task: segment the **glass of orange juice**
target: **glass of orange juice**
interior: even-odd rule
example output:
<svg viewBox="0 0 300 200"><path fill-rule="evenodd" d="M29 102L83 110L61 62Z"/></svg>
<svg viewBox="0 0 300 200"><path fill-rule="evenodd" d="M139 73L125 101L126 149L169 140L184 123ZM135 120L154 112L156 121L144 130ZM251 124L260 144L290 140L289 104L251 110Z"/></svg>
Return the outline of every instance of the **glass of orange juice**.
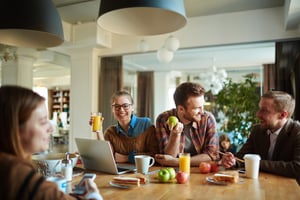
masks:
<svg viewBox="0 0 300 200"><path fill-rule="evenodd" d="M93 114L92 119L93 119L92 130L93 132L97 132L101 130L102 122L102 115L100 112L96 114Z"/></svg>
<svg viewBox="0 0 300 200"><path fill-rule="evenodd" d="M181 171L186 172L189 176L190 174L190 153L180 153L179 156L179 171Z"/></svg>

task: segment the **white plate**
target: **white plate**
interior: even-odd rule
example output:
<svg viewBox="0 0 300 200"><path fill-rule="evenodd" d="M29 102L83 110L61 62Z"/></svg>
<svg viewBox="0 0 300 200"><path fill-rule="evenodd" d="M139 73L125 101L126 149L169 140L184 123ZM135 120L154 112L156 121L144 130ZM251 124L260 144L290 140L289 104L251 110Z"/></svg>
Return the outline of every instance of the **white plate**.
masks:
<svg viewBox="0 0 300 200"><path fill-rule="evenodd" d="M207 182L212 183L218 185L227 185L229 184L225 182L215 181L213 177L211 175L210 177L206 177Z"/></svg>
<svg viewBox="0 0 300 200"><path fill-rule="evenodd" d="M138 186L133 185L131 186L127 185L129 186L125 185L122 185L114 183L113 183L112 179L109 183L111 186L124 189L128 189L138 187Z"/></svg>

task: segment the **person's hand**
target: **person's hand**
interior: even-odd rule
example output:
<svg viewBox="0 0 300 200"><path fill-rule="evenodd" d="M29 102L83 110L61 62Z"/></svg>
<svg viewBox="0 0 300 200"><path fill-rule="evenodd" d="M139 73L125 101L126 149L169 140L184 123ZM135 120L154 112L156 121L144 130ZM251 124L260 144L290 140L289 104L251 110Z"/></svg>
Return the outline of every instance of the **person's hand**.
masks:
<svg viewBox="0 0 300 200"><path fill-rule="evenodd" d="M155 157L155 161L159 163L160 165L165 166L178 166L179 163L178 158L176 158L170 155L164 154L156 154Z"/></svg>
<svg viewBox="0 0 300 200"><path fill-rule="evenodd" d="M183 132L184 126L181 122L178 122L176 126L172 127L174 126L170 126L169 129L172 134L176 134L179 135Z"/></svg>
<svg viewBox="0 0 300 200"><path fill-rule="evenodd" d="M103 199L102 196L101 196L97 186L95 182L91 179L86 179L85 181L85 185L87 193L85 194L85 198L88 199L92 199L101 200Z"/></svg>
<svg viewBox="0 0 300 200"><path fill-rule="evenodd" d="M229 168L235 165L236 164L236 160L234 156L231 152L228 152L223 155L221 164L226 168Z"/></svg>
<svg viewBox="0 0 300 200"><path fill-rule="evenodd" d="M114 157L115 155L115 161L119 163L124 163L130 161L128 159L128 155L126 155L115 152Z"/></svg>
<svg viewBox="0 0 300 200"><path fill-rule="evenodd" d="M85 180L85 185L87 193L92 193L94 192L99 193L99 192L98 188L96 184L92 179L89 178Z"/></svg>

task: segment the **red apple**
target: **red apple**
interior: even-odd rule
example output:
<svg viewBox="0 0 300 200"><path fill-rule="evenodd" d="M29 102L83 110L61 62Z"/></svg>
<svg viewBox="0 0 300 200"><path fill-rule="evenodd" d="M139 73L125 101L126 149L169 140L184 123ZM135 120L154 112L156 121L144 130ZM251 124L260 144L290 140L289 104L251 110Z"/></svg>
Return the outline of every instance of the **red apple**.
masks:
<svg viewBox="0 0 300 200"><path fill-rule="evenodd" d="M210 173L211 171L211 164L208 162L200 162L199 167L200 173L207 174L205 173Z"/></svg>
<svg viewBox="0 0 300 200"><path fill-rule="evenodd" d="M212 161L210 162L211 168L210 172L218 172L219 170L219 166L217 162L216 161Z"/></svg>
<svg viewBox="0 0 300 200"><path fill-rule="evenodd" d="M177 184L178 183L183 184L187 182L188 180L188 174L185 172L179 171L176 175Z"/></svg>

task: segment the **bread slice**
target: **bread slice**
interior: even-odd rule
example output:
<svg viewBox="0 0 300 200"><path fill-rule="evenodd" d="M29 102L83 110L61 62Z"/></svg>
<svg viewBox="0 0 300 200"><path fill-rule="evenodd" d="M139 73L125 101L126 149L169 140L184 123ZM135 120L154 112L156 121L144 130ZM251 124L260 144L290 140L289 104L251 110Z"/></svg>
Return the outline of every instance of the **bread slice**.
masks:
<svg viewBox="0 0 300 200"><path fill-rule="evenodd" d="M138 186L139 188L140 184L140 180L139 178L129 177L120 176L118 177L113 177L112 182L112 183L125 186Z"/></svg>
<svg viewBox="0 0 300 200"><path fill-rule="evenodd" d="M225 172L221 172L214 174L214 176L213 177L215 181L220 182L233 183L237 183L239 180L239 175L237 171L223 171Z"/></svg>
<svg viewBox="0 0 300 200"><path fill-rule="evenodd" d="M139 178L140 180L140 184L146 184L148 180L146 176L143 174L139 173L136 173L132 174L126 174L126 176L121 176L124 177L128 177Z"/></svg>

